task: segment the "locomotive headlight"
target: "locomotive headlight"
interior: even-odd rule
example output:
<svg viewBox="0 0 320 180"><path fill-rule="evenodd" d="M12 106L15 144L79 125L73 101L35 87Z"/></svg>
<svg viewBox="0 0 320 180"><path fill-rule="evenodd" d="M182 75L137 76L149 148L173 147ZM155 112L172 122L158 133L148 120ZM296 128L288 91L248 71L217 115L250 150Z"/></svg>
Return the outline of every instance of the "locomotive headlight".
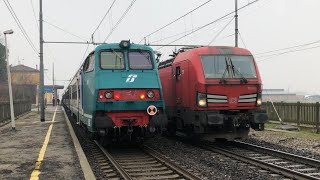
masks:
<svg viewBox="0 0 320 180"><path fill-rule="evenodd" d="M200 93L198 93L197 96L197 102L198 106L203 107L207 107L207 101L206 94Z"/></svg>
<svg viewBox="0 0 320 180"><path fill-rule="evenodd" d="M154 95L153 91L148 91L147 94L148 98L153 98L154 96Z"/></svg>
<svg viewBox="0 0 320 180"><path fill-rule="evenodd" d="M261 106L262 104L262 97L261 93L258 93L257 96L256 104L257 106Z"/></svg>
<svg viewBox="0 0 320 180"><path fill-rule="evenodd" d="M108 91L105 93L105 97L108 99L112 98L113 95L112 92Z"/></svg>
<svg viewBox="0 0 320 180"><path fill-rule="evenodd" d="M206 101L202 99L198 101L199 106L205 107L206 105Z"/></svg>
<svg viewBox="0 0 320 180"><path fill-rule="evenodd" d="M260 98L258 98L256 102L257 106L261 106L262 104L262 99Z"/></svg>
<svg viewBox="0 0 320 180"><path fill-rule="evenodd" d="M130 40L122 40L120 43L120 47L123 48L129 48L130 46Z"/></svg>

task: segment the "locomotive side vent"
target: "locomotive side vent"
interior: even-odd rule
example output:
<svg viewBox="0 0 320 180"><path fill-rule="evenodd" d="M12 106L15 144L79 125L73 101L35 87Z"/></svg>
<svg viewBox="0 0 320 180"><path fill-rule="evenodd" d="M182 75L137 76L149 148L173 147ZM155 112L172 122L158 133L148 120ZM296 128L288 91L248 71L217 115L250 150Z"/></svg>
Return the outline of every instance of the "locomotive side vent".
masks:
<svg viewBox="0 0 320 180"><path fill-rule="evenodd" d="M217 103L222 104L220 103L225 103L229 102L227 100L227 96L223 95L219 95L207 94L207 99L208 103Z"/></svg>
<svg viewBox="0 0 320 180"><path fill-rule="evenodd" d="M257 96L257 94L251 94L247 95L240 95L239 98L238 103L249 103L256 102Z"/></svg>

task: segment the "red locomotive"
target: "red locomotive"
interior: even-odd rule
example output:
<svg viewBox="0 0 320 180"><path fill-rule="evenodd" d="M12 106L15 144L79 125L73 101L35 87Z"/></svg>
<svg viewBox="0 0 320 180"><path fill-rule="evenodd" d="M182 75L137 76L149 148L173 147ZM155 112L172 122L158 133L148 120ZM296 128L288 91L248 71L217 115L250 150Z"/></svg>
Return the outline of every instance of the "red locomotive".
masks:
<svg viewBox="0 0 320 180"><path fill-rule="evenodd" d="M185 48L174 54L173 58L159 63L159 71L166 107L166 111L168 118L168 132L174 134L178 131L184 133L185 135L200 136L204 138L225 139L230 140L247 138L250 127L256 130L263 130L264 124L268 118L266 112L261 107L262 101L261 97L262 87L261 78L257 66L251 53L245 49L233 47L213 47L207 46L203 47Z"/></svg>

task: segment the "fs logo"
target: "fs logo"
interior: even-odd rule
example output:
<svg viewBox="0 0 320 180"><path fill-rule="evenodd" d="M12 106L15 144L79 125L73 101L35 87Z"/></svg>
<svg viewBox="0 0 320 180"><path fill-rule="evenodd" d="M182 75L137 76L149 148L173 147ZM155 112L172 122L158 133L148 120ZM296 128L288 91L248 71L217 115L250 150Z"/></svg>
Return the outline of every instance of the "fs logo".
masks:
<svg viewBox="0 0 320 180"><path fill-rule="evenodd" d="M135 74L132 74L128 75L128 76L126 80L126 83L130 83L135 81L135 78L137 78L137 75Z"/></svg>
<svg viewBox="0 0 320 180"><path fill-rule="evenodd" d="M237 103L237 98L233 97L231 97L230 99L229 97L229 102L230 104L234 104Z"/></svg>

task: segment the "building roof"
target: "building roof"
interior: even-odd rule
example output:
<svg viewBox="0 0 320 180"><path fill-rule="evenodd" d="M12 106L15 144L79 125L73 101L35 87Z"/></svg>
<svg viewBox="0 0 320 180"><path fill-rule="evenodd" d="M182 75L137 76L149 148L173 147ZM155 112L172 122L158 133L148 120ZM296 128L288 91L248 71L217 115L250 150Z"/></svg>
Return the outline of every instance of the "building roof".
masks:
<svg viewBox="0 0 320 180"><path fill-rule="evenodd" d="M290 92L283 90L285 89L263 89L262 92L263 95L283 95L288 96L286 95L294 96L297 94L295 93L288 93Z"/></svg>
<svg viewBox="0 0 320 180"><path fill-rule="evenodd" d="M40 72L39 70L32 68L21 64L16 66L11 67L11 71L14 72Z"/></svg>
<svg viewBox="0 0 320 180"><path fill-rule="evenodd" d="M53 93L53 85L45 85L44 88L44 92L47 93ZM64 87L65 86L58 85L54 85L54 88L57 89L63 89Z"/></svg>
<svg viewBox="0 0 320 180"><path fill-rule="evenodd" d="M262 90L268 92L266 91L271 92L277 91L275 92L281 92L279 91L284 92L286 90L283 89L264 89Z"/></svg>

